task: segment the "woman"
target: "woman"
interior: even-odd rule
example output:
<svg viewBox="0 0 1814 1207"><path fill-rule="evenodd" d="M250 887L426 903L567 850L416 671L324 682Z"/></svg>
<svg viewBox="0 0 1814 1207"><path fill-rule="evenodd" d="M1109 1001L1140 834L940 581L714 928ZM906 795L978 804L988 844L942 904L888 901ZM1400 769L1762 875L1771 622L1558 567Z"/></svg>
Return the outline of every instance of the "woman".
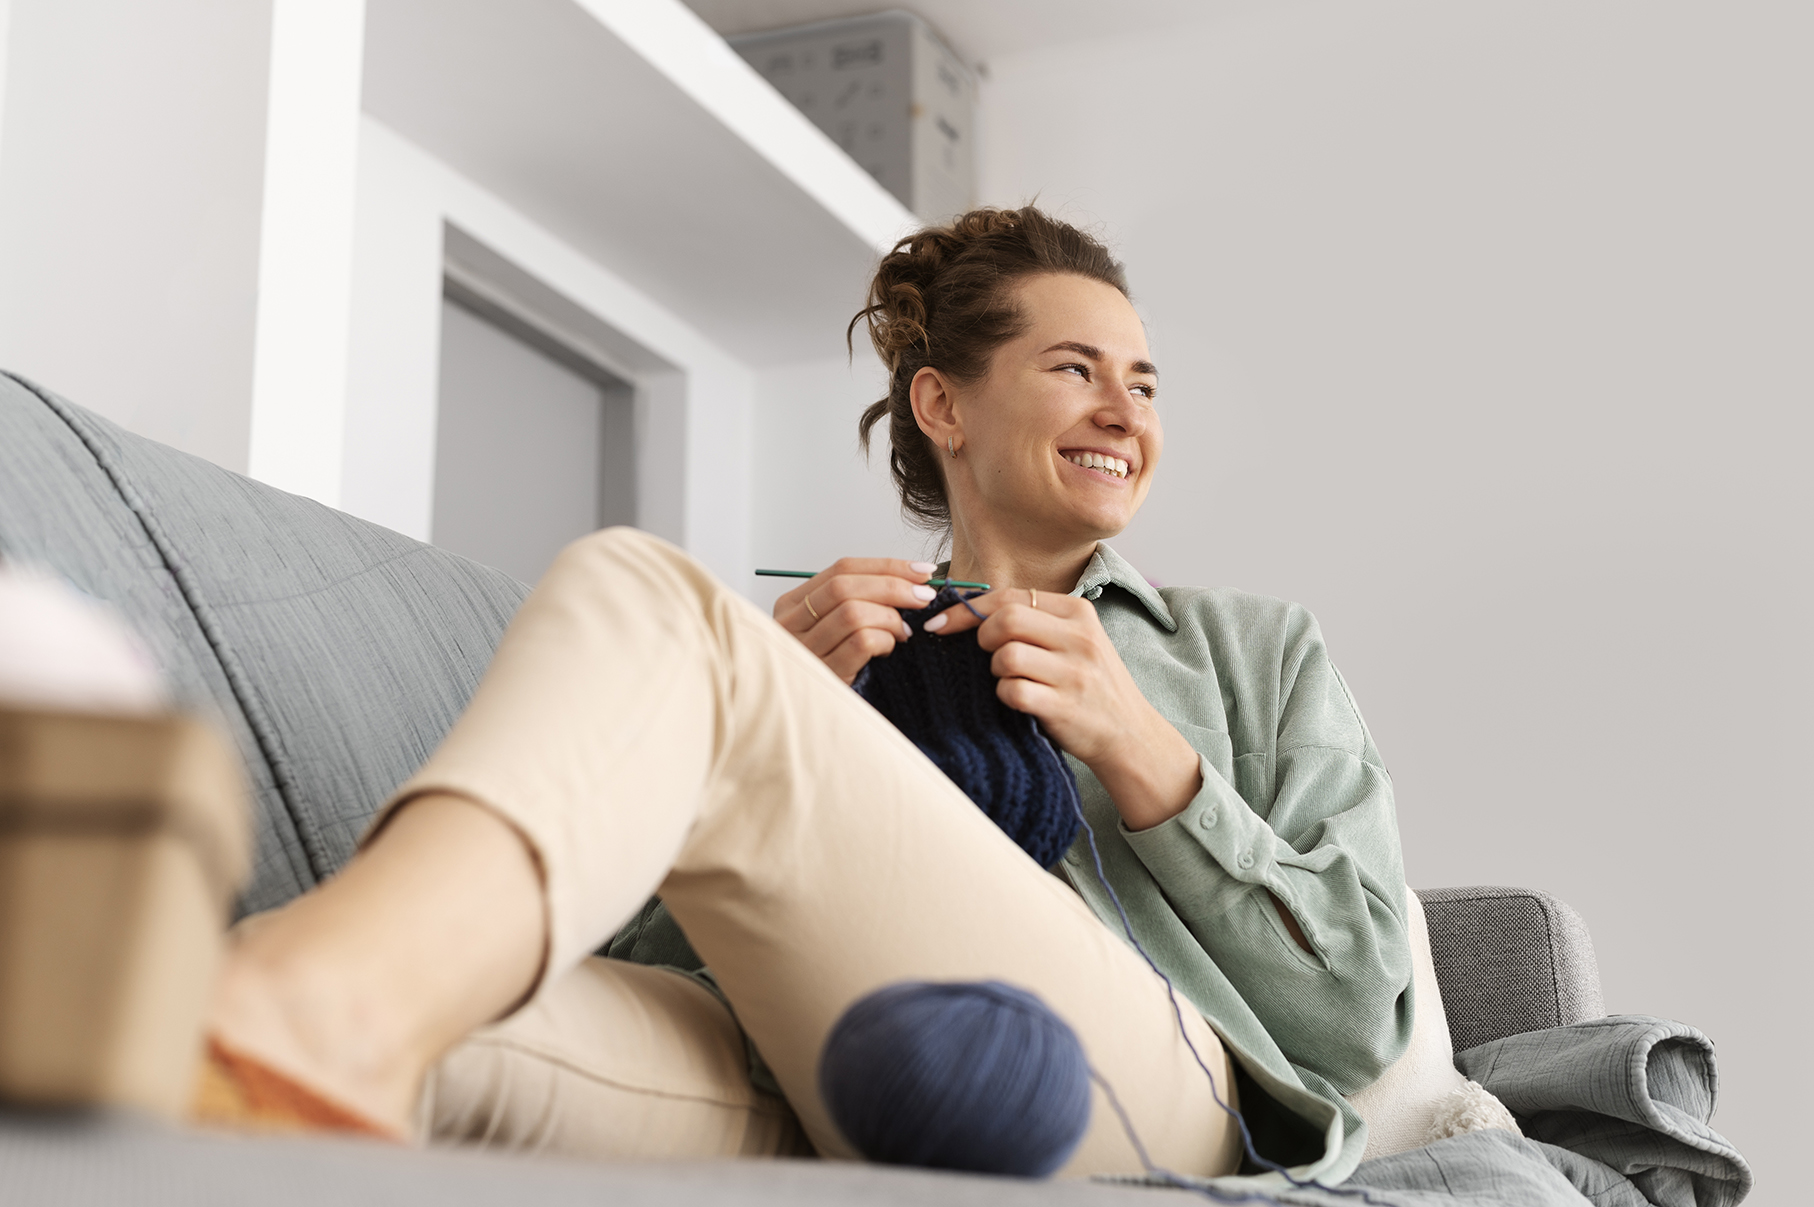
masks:
<svg viewBox="0 0 1814 1207"><path fill-rule="evenodd" d="M1388 780L1310 619L1301 609L1233 592L1155 591L1100 541L1123 530L1146 495L1162 449L1155 370L1118 264L1092 239L1031 209L976 212L905 241L880 266L864 315L892 380L863 429L888 416L895 477L911 514L950 529L953 575L1006 585L926 626L949 635L977 625L1006 703L1035 716L1075 763L1109 878L1141 940L1194 1009L1175 1014L1170 987L1126 944L1105 887L1076 847L1054 876L1036 865L846 684L909 635L899 612L929 600L930 563L848 559L779 599L772 624L676 550L619 529L567 549L514 620L468 710L430 761L398 791L346 871L249 932L228 961L212 1018L215 1087L228 1097L277 1077L321 1120L603 1155L656 1156L794 1152L850 1155L816 1094L816 1057L831 1026L854 1000L892 981L1001 979L1034 991L1074 1028L1156 1163L1207 1177L1239 1166L1239 1132L1215 1098L1241 1103L1267 1143L1327 1179L1344 1177L1361 1155L1341 1092L1369 1083L1402 1049L1411 1027L1402 881ZM1139 1152L1099 1093L1089 1129L1066 1173L1140 1172ZM590 956L654 892L662 900L611 948L646 962ZM777 1096L751 1079L745 1036L772 1070ZM652 965L704 961L709 980Z"/></svg>

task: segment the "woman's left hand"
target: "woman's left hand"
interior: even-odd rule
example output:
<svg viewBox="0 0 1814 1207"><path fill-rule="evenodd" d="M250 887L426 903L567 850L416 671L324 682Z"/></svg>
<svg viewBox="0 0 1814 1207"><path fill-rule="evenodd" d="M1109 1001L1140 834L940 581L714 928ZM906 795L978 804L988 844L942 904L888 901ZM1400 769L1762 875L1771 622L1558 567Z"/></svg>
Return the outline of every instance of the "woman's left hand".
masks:
<svg viewBox="0 0 1814 1207"><path fill-rule="evenodd" d="M1011 588L994 591L969 601L983 621L959 604L927 622L926 631L947 636L977 627L980 647L991 653L998 697L1008 706L1037 717L1056 744L1088 766L1109 792L1125 824L1132 830L1146 829L1182 812L1202 787L1197 753L1174 727L1145 699L1108 637L1092 603L1068 595Z"/></svg>

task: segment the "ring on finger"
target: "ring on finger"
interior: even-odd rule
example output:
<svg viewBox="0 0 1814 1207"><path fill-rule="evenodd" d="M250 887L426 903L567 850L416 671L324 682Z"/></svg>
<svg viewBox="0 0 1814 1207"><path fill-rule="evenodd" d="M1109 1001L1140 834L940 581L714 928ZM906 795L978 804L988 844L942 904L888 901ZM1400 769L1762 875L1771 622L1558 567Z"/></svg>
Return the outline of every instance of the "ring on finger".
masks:
<svg viewBox="0 0 1814 1207"><path fill-rule="evenodd" d="M822 617L816 611L811 602L811 592L807 596L803 598L804 605L815 622L822 620Z"/></svg>
<svg viewBox="0 0 1814 1207"><path fill-rule="evenodd" d="M1029 588L1031 599L1031 605L1033 609L1037 610L1039 606L1037 589L1033 588Z"/></svg>

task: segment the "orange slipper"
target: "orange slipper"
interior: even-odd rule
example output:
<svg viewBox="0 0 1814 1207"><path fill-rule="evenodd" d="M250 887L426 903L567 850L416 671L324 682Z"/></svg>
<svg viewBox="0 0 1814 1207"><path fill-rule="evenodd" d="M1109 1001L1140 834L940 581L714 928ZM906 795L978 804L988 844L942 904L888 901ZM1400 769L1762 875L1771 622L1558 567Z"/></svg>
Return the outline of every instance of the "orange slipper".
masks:
<svg viewBox="0 0 1814 1207"><path fill-rule="evenodd" d="M290 1133L348 1132L404 1144L406 1137L324 1097L256 1059L232 1049L210 1035L191 1102L190 1119L199 1124L243 1131Z"/></svg>

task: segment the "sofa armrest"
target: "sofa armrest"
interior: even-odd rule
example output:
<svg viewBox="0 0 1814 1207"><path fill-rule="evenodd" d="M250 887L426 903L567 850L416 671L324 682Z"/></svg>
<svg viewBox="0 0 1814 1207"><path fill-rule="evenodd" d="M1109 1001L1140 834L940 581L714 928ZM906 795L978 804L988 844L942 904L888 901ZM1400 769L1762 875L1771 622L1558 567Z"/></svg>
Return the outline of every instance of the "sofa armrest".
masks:
<svg viewBox="0 0 1814 1207"><path fill-rule="evenodd" d="M1491 886L1417 890L1427 917L1433 963L1447 1016L1453 1047L1457 1052L1506 1036L1598 1018L1605 1014L1596 959L1587 926L1579 914L1557 898L1537 890Z"/></svg>

